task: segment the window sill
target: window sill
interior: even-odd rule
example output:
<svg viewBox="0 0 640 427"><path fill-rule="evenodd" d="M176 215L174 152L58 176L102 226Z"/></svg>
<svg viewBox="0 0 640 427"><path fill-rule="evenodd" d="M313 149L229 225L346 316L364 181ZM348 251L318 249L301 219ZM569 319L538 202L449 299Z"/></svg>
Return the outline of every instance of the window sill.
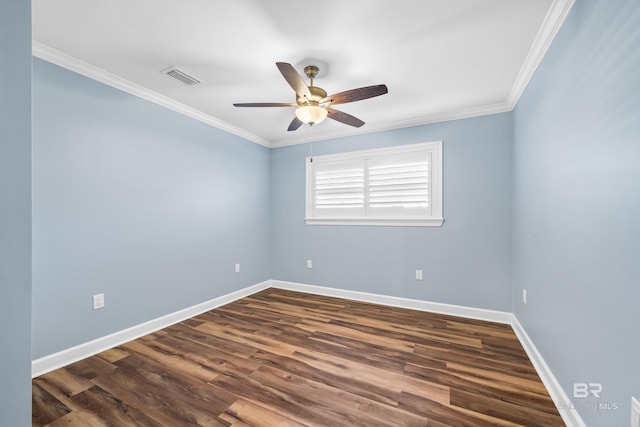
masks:
<svg viewBox="0 0 640 427"><path fill-rule="evenodd" d="M325 218L321 219L315 218L305 218L305 223L308 225L344 225L367 226L402 226L425 227L438 227L442 225L445 220L441 218L437 219L418 219L414 218L410 219L365 219L359 218L355 219L335 218Z"/></svg>

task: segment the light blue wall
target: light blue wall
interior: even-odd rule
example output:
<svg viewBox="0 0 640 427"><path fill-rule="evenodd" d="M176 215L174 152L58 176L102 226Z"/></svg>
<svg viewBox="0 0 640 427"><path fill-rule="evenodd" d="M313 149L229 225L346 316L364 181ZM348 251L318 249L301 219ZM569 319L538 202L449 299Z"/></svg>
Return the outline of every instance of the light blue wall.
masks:
<svg viewBox="0 0 640 427"><path fill-rule="evenodd" d="M640 3L636 0L605 1L581 0L576 2L564 25L517 106L514 113L513 262L513 299L516 314L570 397L576 382L598 382L603 384L601 399L572 399L589 426L629 426L630 395L640 396L640 144ZM618 404L618 411L595 410L587 406L589 402ZM528 290L528 304L524 305L520 298L523 287Z"/></svg>
<svg viewBox="0 0 640 427"><path fill-rule="evenodd" d="M39 60L34 61L33 234L33 358L40 357L270 278L430 301L509 311L513 309L569 395L575 382L601 382L604 388L600 403L616 404L618 411L580 410L589 425L628 425L630 395L640 396L639 342L640 303L640 166L640 7L636 0L578 0L513 114L500 114L269 150ZM431 141L444 140L444 225L439 228L336 226L308 226L304 224L305 159L312 151L316 155ZM16 186L2 193L18 188L18 204L2 204L2 232L11 227L19 262L6 269L4 264L16 254L1 253L3 289L13 300L2 298L0 339L15 343L7 366L2 364L2 414L25 414L21 393L6 397L6 377L13 393L23 387L28 333L15 328L28 328L28 247L24 226L28 214L26 148L4 145L4 125L20 140L28 140L26 80L0 85L3 90L18 90L18 106L3 104L2 182L8 173ZM107 308L91 311L91 294L105 292ZM425 270L423 282L414 280L415 269ZM521 289L528 290L528 305L521 304ZM242 274L232 273L235 262L242 263ZM313 259L314 269L306 269L305 259ZM595 401L572 399L577 406Z"/></svg>
<svg viewBox="0 0 640 427"><path fill-rule="evenodd" d="M30 1L0 0L0 7L0 426L31 426L31 349L30 336L31 312L30 308L31 294L31 15Z"/></svg>
<svg viewBox="0 0 640 427"><path fill-rule="evenodd" d="M272 270L274 279L312 284L351 290L491 309L510 311L510 270L511 148L512 126L510 113L401 129L315 143L272 149ZM304 223L305 203L305 159L312 151L316 155L424 142L443 140L444 225L440 227L309 226ZM424 281L415 281L415 269L424 270ZM313 259L314 269L306 269L306 259ZM305 126L300 132L310 131Z"/></svg>
<svg viewBox="0 0 640 427"><path fill-rule="evenodd" d="M268 149L41 60L34 60L33 145L33 358L38 358L211 299L270 278L270 181L270 154ZM106 308L92 311L92 294L105 293ZM234 273L234 263L241 263L241 273Z"/></svg>

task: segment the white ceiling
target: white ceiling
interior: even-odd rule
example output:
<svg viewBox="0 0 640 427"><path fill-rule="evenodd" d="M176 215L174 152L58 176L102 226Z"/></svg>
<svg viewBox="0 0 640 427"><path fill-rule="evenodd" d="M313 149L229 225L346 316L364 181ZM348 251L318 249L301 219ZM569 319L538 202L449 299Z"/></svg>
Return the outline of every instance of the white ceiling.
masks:
<svg viewBox="0 0 640 427"><path fill-rule="evenodd" d="M34 51L35 55L265 145L277 146L511 110L572 4L572 0L330 0L315 3L290 0L108 0L32 0ZM357 87L385 83L389 89L388 95L335 107L367 122L359 130L331 120L290 133L286 130L294 115L294 108L235 108L233 102L295 102L295 94L274 65L276 61L289 62L302 74L305 65L316 64L321 68L315 83L330 94ZM159 72L173 65L203 81L197 86L187 86Z"/></svg>

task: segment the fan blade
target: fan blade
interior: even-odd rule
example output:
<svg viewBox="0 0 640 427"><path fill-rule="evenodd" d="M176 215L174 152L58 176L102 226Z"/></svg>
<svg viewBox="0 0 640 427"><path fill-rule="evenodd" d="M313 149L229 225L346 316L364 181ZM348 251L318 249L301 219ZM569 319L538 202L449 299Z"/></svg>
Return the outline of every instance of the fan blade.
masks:
<svg viewBox="0 0 640 427"><path fill-rule="evenodd" d="M328 102L332 104L340 104L358 101L382 95L388 93L388 89L386 85L382 84L353 89L328 96L319 101L319 104L323 104Z"/></svg>
<svg viewBox="0 0 640 427"><path fill-rule="evenodd" d="M282 62L277 62L276 64L281 73L285 79L294 90L297 95L301 97L311 98L311 94L304 80L291 64Z"/></svg>
<svg viewBox="0 0 640 427"><path fill-rule="evenodd" d="M297 104L291 103L234 103L233 105L236 107L293 107L297 106Z"/></svg>
<svg viewBox="0 0 640 427"><path fill-rule="evenodd" d="M294 131L298 129L298 128L304 123L296 117L294 117L287 130L288 131Z"/></svg>
<svg viewBox="0 0 640 427"><path fill-rule="evenodd" d="M341 111L330 108L327 108L328 116L329 118L354 127L360 127L366 123L353 116L348 114Z"/></svg>

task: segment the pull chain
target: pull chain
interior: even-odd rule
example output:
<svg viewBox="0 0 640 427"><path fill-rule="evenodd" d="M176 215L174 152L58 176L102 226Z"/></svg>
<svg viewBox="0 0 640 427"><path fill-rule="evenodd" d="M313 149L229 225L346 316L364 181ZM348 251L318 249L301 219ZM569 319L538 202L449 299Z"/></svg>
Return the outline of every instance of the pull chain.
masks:
<svg viewBox="0 0 640 427"><path fill-rule="evenodd" d="M309 126L310 130L309 132L310 134L310 162L313 162L313 126Z"/></svg>

